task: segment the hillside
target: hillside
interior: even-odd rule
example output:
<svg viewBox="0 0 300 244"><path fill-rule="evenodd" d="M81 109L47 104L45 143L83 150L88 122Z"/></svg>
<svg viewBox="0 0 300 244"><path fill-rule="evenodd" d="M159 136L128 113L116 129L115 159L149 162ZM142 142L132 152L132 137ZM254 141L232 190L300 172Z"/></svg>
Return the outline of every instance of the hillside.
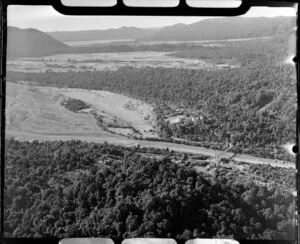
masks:
<svg viewBox="0 0 300 244"><path fill-rule="evenodd" d="M241 38L247 38L264 37L276 35L283 33L286 30L290 30L296 25L294 17L276 17L270 18L264 17L250 18L234 17L232 18L218 18L202 20L188 25L184 24L177 24L157 29L144 29L132 27L123 27L116 29L99 30L77 31L72 31L52 32L46 33L54 38L62 42L73 41L106 40L129 39L134 39L140 41L181 41L204 40L215 40Z"/></svg>
<svg viewBox="0 0 300 244"><path fill-rule="evenodd" d="M158 41L166 41L173 40L180 41L203 40L214 40L242 38L247 38L264 37L277 35L282 33L286 30L290 30L296 25L295 18L291 17L281 17L269 18L265 17L253 18L247 18L238 17L234 18L229 18L207 19L189 25L179 24L162 28L146 38L142 38L139 40Z"/></svg>
<svg viewBox="0 0 300 244"><path fill-rule="evenodd" d="M70 47L56 40L52 37L38 30L34 29L22 29L14 27L8 27L8 38L7 53L8 57L37 57L55 54L68 52L70 49Z"/></svg>
<svg viewBox="0 0 300 244"><path fill-rule="evenodd" d="M144 29L132 27L123 27L116 29L98 30L76 31L70 31L52 32L46 33L48 34L54 38L58 40L63 42L74 41L80 41L101 40L105 40L128 39L134 39L143 38L147 36L151 35L156 32L155 31L154 29Z"/></svg>

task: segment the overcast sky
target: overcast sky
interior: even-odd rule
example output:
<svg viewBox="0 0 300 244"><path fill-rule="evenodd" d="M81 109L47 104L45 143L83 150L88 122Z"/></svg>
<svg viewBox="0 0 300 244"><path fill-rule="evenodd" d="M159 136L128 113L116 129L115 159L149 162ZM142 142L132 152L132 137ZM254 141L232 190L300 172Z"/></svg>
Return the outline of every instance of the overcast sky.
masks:
<svg viewBox="0 0 300 244"><path fill-rule="evenodd" d="M71 31L76 30L99 29L118 28L124 26L144 27L145 28L158 27L176 24L177 23L182 23L189 24L205 18L201 17L134 17L116 16L112 17L86 16L65 16L57 12L50 6L33 6L29 7L23 6L8 6L8 26L15 26L21 28L35 28L44 31L63 31L67 30ZM268 17L281 16L296 16L296 8L252 8L244 17L253 17L264 16Z"/></svg>

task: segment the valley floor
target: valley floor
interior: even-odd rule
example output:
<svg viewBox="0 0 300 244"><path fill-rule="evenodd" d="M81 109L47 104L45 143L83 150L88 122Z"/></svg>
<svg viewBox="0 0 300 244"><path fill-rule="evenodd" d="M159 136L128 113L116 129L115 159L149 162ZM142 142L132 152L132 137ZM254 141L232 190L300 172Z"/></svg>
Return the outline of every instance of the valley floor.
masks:
<svg viewBox="0 0 300 244"><path fill-rule="evenodd" d="M178 152L204 155L212 157L221 157L230 158L236 161L254 164L268 164L278 167L296 167L293 163L284 163L279 161L242 154L235 155L231 152L223 152L202 147L159 141L154 141L144 140L147 138L158 138L153 129L155 117L151 106L140 101L116 94L104 91L95 91L76 89L28 86L23 84L18 84L8 83L7 91L6 138L13 137L18 140L25 141L40 140L38 141L73 140L78 140L90 142L102 143L106 142L117 145L130 146L140 145L142 147L150 147L163 149L167 148ZM61 101L66 98L79 99L90 105L89 109L75 113L62 106ZM136 139L137 136L143 140Z"/></svg>

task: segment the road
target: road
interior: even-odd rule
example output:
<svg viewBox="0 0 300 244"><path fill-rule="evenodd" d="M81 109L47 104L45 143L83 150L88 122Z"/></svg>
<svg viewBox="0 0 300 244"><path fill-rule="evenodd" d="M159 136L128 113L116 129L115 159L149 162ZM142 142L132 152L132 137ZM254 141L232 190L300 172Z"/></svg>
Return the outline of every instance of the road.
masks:
<svg viewBox="0 0 300 244"><path fill-rule="evenodd" d="M106 143L125 146L135 146L139 145L142 147L150 147L162 149L167 149L172 150L177 152L197 154L213 157L220 154L224 157L232 157L232 159L238 162L243 162L253 164L266 164L270 165L274 167L289 168L295 168L295 164L286 162L287 163L282 163L275 160L263 158L255 157L250 155L242 154L238 154L234 155L233 153L210 149L202 147L192 146L181 144L171 143L167 142L139 140L129 139L125 137L119 136L107 136L90 133L64 134L41 134L29 132L11 131L7 131L6 137L8 138L12 136L16 139L23 141L33 141L31 140L47 141L64 140L62 141L73 140L79 140L88 142L101 143L108 142Z"/></svg>

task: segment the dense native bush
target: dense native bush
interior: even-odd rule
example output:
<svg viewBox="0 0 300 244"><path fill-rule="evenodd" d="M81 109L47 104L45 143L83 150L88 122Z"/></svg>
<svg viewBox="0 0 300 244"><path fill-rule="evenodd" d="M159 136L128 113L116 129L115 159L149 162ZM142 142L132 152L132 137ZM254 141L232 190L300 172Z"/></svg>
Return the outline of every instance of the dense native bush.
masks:
<svg viewBox="0 0 300 244"><path fill-rule="evenodd" d="M280 185L270 187L255 185L251 182L243 182L230 171L219 172L218 176L196 172L193 168L177 164L168 156L170 152L161 149L159 153L165 157L145 156L130 153L134 149L105 144L85 143L77 141L63 142L21 142L11 139L6 142L6 157L4 219L5 237L77 237L106 236L114 238L143 237L169 237L181 239L213 237L231 237L239 239L284 239L293 238L295 227L293 222L295 205L292 194ZM158 149L144 148L140 151L156 154ZM289 175L290 171L282 170L281 175L285 174ZM260 166L255 166L252 171L259 170ZM271 177L272 166L267 177ZM261 180L267 180L262 174Z"/></svg>
<svg viewBox="0 0 300 244"><path fill-rule="evenodd" d="M90 106L82 101L77 99L67 98L69 99L64 99L61 103L65 108L73 112L78 112L84 109L90 108Z"/></svg>

